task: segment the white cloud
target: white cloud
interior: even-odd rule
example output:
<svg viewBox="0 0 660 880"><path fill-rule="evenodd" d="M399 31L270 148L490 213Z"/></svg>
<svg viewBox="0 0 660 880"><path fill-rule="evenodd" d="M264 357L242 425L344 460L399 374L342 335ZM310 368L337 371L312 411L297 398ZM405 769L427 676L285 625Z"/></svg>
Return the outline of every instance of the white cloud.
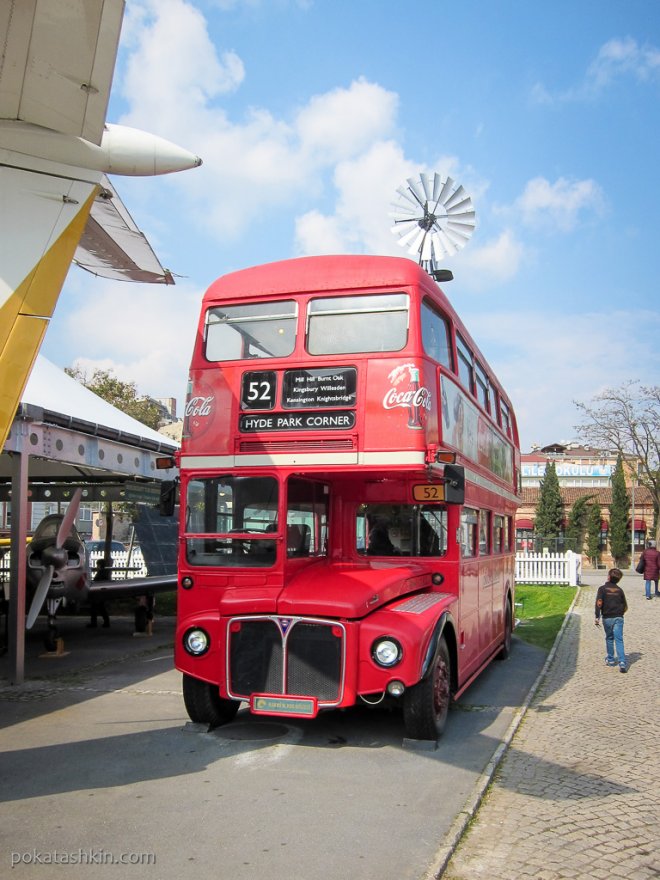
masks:
<svg viewBox="0 0 660 880"><path fill-rule="evenodd" d="M475 290L485 290L511 280L518 272L526 254L526 248L511 229L504 229L500 235L484 244L473 243L461 256L461 281L466 287Z"/></svg>
<svg viewBox="0 0 660 880"><path fill-rule="evenodd" d="M541 83L536 83L532 89L532 100L536 103L546 104L592 100L615 82L627 76L631 76L641 83L660 79L660 49L652 45L641 45L631 37L611 39L601 46L594 60L589 65L581 82L563 91L553 91Z"/></svg>
<svg viewBox="0 0 660 880"><path fill-rule="evenodd" d="M569 180L560 177L553 183L542 177L537 177L528 182L523 193L514 203L513 210L525 225L563 232L570 232L585 214L592 213L598 215L604 212L605 201L603 193L599 185L594 180Z"/></svg>
<svg viewBox="0 0 660 880"><path fill-rule="evenodd" d="M189 205L195 205L194 216L203 220L205 230L224 240L241 237L251 221L264 219L264 212L305 199L311 205L321 196L336 164L360 155L375 141L389 137L395 126L398 95L362 78L309 99L305 105L293 108L287 118L277 118L264 108L250 107L240 121L232 120L218 103L224 94L240 87L244 74L243 62L233 51L218 55L199 11L183 0L145 0L133 16L126 43L130 53L122 91L130 107L121 122L157 133L193 150L203 158L203 166L179 181L175 175L172 182Z"/></svg>

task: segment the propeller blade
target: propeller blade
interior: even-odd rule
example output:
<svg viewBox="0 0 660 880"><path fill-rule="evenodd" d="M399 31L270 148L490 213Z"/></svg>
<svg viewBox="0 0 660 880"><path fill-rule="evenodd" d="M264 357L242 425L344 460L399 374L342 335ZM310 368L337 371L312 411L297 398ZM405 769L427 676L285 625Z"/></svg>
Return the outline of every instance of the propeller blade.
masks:
<svg viewBox="0 0 660 880"><path fill-rule="evenodd" d="M61 548L69 534L77 516L82 495L82 489L78 488L75 492L59 527L56 540L56 547Z"/></svg>
<svg viewBox="0 0 660 880"><path fill-rule="evenodd" d="M49 564L45 569L41 577L33 598L26 621L26 628L31 629L40 612L49 590L54 571L54 566Z"/></svg>

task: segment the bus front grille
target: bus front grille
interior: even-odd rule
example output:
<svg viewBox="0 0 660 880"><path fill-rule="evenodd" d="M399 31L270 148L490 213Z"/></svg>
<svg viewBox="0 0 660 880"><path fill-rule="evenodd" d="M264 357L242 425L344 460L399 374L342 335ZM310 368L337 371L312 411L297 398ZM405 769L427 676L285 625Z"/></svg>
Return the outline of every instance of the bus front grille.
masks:
<svg viewBox="0 0 660 880"><path fill-rule="evenodd" d="M247 699L254 693L290 695L315 697L320 703L331 705L340 703L343 686L344 628L339 624L313 619L270 617L266 618L234 618L228 624L228 689L231 696Z"/></svg>

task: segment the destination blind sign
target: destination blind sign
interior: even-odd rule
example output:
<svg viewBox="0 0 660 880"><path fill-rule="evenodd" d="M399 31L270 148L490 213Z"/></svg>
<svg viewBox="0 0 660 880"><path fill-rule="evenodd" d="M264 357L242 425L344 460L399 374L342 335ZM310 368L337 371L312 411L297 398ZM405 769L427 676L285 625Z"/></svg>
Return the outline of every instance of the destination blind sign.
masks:
<svg viewBox="0 0 660 880"><path fill-rule="evenodd" d="M286 409L307 409L329 407L354 407L356 403L356 368L331 368L329 369L298 369L285 371L282 392L282 407Z"/></svg>
<svg viewBox="0 0 660 880"><path fill-rule="evenodd" d="M320 411L316 410L296 413L283 413L241 414L239 421L239 431L246 433L277 431L307 431L330 430L351 430L355 425L355 411Z"/></svg>

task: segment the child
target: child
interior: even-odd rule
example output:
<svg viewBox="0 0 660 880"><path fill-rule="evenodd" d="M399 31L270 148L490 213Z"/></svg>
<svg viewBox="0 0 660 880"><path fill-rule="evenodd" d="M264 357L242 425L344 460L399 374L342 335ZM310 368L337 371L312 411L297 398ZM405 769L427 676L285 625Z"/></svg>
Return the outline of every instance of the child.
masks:
<svg viewBox="0 0 660 880"><path fill-rule="evenodd" d="M622 571L614 567L608 573L608 581L598 588L595 606L595 625L599 626L602 615L605 634L607 655L605 661L608 666L614 666L618 664L621 673L626 673L628 669L624 649L623 635L624 615L627 610L627 604L625 594L618 584L622 577ZM615 661L614 649L615 644L617 659Z"/></svg>

